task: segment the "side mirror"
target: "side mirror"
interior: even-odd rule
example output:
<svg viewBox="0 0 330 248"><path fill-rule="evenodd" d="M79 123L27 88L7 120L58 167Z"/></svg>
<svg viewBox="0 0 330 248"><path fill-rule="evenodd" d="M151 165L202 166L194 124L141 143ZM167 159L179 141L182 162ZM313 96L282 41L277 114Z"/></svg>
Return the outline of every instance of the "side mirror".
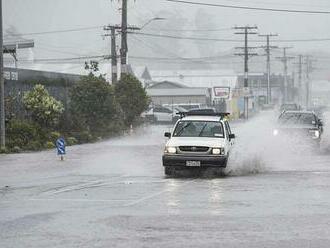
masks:
<svg viewBox="0 0 330 248"><path fill-rule="evenodd" d="M236 138L235 134L229 134L229 139L235 139Z"/></svg>
<svg viewBox="0 0 330 248"><path fill-rule="evenodd" d="M170 138L171 137L171 133L169 132L165 132L164 137Z"/></svg>
<svg viewBox="0 0 330 248"><path fill-rule="evenodd" d="M321 119L319 119L318 124L319 126L323 126L323 123Z"/></svg>

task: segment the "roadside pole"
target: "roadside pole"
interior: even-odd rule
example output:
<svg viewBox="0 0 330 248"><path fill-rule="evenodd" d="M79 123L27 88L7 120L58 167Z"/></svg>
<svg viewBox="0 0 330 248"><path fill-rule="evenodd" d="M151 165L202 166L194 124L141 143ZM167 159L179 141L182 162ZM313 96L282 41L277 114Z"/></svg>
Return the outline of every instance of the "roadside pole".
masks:
<svg viewBox="0 0 330 248"><path fill-rule="evenodd" d="M3 149L5 148L5 115L4 96L4 76L3 57L3 32L2 13L2 0L0 0L0 148Z"/></svg>
<svg viewBox="0 0 330 248"><path fill-rule="evenodd" d="M233 29L240 30L244 30L240 32L235 32L235 34L245 35L244 36L244 47L236 47L236 49L243 49L244 53L236 53L235 55L244 57L244 108L244 118L247 119L249 118L249 92L250 94L248 79L248 75L249 69L248 64L250 55L251 56L256 56L259 54L255 53L250 53L249 50L252 49L256 49L256 47L249 47L248 44L248 35L254 34L258 34L256 31L252 31L259 29L255 26L245 26L237 27L237 26Z"/></svg>

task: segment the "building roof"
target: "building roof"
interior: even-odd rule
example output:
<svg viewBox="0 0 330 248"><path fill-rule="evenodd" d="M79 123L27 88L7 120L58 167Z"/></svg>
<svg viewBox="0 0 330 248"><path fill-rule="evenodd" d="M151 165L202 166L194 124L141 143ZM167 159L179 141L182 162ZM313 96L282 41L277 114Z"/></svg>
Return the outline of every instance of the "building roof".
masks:
<svg viewBox="0 0 330 248"><path fill-rule="evenodd" d="M147 94L150 96L208 96L209 94L209 92L207 88L182 88L162 89L156 89L148 88L147 90Z"/></svg>
<svg viewBox="0 0 330 248"><path fill-rule="evenodd" d="M168 81L175 82L186 85L188 87L206 87L211 88L217 86L222 86L234 88L237 82L237 74L232 70L167 70L163 71L150 71L151 76L154 81L164 81L164 80Z"/></svg>
<svg viewBox="0 0 330 248"><path fill-rule="evenodd" d="M147 80L152 80L150 73L147 67L146 66L141 76L142 79Z"/></svg>
<svg viewBox="0 0 330 248"><path fill-rule="evenodd" d="M181 88L188 88L188 87L182 84L174 82L167 81L163 81L161 82L156 82L154 83L150 86L148 87L151 89L160 89L160 88L164 89Z"/></svg>

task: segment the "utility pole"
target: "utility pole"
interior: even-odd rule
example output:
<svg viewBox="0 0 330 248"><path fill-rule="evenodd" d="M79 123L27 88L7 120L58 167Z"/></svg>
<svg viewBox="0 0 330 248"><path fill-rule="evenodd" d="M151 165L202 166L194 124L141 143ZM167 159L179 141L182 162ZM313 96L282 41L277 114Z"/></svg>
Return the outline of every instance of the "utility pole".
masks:
<svg viewBox="0 0 330 248"><path fill-rule="evenodd" d="M306 63L305 61L306 67L306 108L307 110L310 106L310 100L311 96L310 91L310 75L313 69L312 62L313 64L313 60L312 60L310 55L307 55L306 58Z"/></svg>
<svg viewBox="0 0 330 248"><path fill-rule="evenodd" d="M303 59L303 55L298 55L298 63L295 63L295 65L298 65L298 102L300 106L302 103L302 71Z"/></svg>
<svg viewBox="0 0 330 248"><path fill-rule="evenodd" d="M283 57L277 57L277 59L281 60L283 64L283 68L284 86L284 93L283 102L287 102L288 100L288 66L288 60L292 59L295 57L291 57L287 56L287 49L291 49L293 47L283 47Z"/></svg>
<svg viewBox="0 0 330 248"><path fill-rule="evenodd" d="M116 32L115 27L111 27L111 55L112 73L112 81L114 85L117 81L117 59L116 42Z"/></svg>
<svg viewBox="0 0 330 248"><path fill-rule="evenodd" d="M116 39L116 30L120 30L121 28L120 26L116 25L107 25L109 26L105 26L104 29L106 31L110 31L110 34L106 34L103 36L110 36L111 38L111 64L112 78L112 82L113 84L117 83L117 72L118 74L117 65L117 58Z"/></svg>
<svg viewBox="0 0 330 248"><path fill-rule="evenodd" d="M244 53L240 53L234 54L240 56L244 56L244 118L248 120L249 112L248 114L249 102L249 96L248 71L249 73L248 65L249 57L252 56L256 56L259 54L255 53L250 53L249 50L254 48L256 47L249 47L248 44L248 35L254 34L258 33L252 30L258 30L257 26L237 26L233 29L239 30L243 30L243 32L236 32L235 34L245 35L244 36L244 47L238 47L235 49L244 49Z"/></svg>
<svg viewBox="0 0 330 248"><path fill-rule="evenodd" d="M0 0L0 148L3 149L5 148L5 116L4 97L4 75L3 56L3 34L2 5L2 0Z"/></svg>
<svg viewBox="0 0 330 248"><path fill-rule="evenodd" d="M134 27L128 27L128 17L127 19L128 11L127 4L128 0L120 0L122 1L121 14L121 26L118 28L116 29L120 29L121 35L121 44L120 53L121 73L121 77L125 74L129 73L128 72L127 63L128 43L127 40L127 36L128 30L140 30L140 28Z"/></svg>
<svg viewBox="0 0 330 248"><path fill-rule="evenodd" d="M121 59L121 76L128 73L127 68L127 54L128 50L127 39L127 0L122 0L122 10L121 8L122 13L121 32L121 47L120 51Z"/></svg>
<svg viewBox="0 0 330 248"><path fill-rule="evenodd" d="M265 35L258 35L261 37L266 37L266 46L264 47L266 52L267 60L267 104L269 104L272 102L271 87L270 83L271 79L270 77L271 77L270 59L270 50L275 48L279 48L276 46L270 46L270 37L279 36L276 34L267 34Z"/></svg>

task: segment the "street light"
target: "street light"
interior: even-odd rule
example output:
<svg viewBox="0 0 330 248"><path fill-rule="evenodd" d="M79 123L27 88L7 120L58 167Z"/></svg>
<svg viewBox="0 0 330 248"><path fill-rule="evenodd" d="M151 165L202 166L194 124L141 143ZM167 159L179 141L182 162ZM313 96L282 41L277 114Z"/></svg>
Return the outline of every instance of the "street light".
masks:
<svg viewBox="0 0 330 248"><path fill-rule="evenodd" d="M140 27L140 31L141 30L146 26L150 24L151 22L156 21L162 20L166 20L166 18L156 17L154 18L153 18L148 21L143 25Z"/></svg>

